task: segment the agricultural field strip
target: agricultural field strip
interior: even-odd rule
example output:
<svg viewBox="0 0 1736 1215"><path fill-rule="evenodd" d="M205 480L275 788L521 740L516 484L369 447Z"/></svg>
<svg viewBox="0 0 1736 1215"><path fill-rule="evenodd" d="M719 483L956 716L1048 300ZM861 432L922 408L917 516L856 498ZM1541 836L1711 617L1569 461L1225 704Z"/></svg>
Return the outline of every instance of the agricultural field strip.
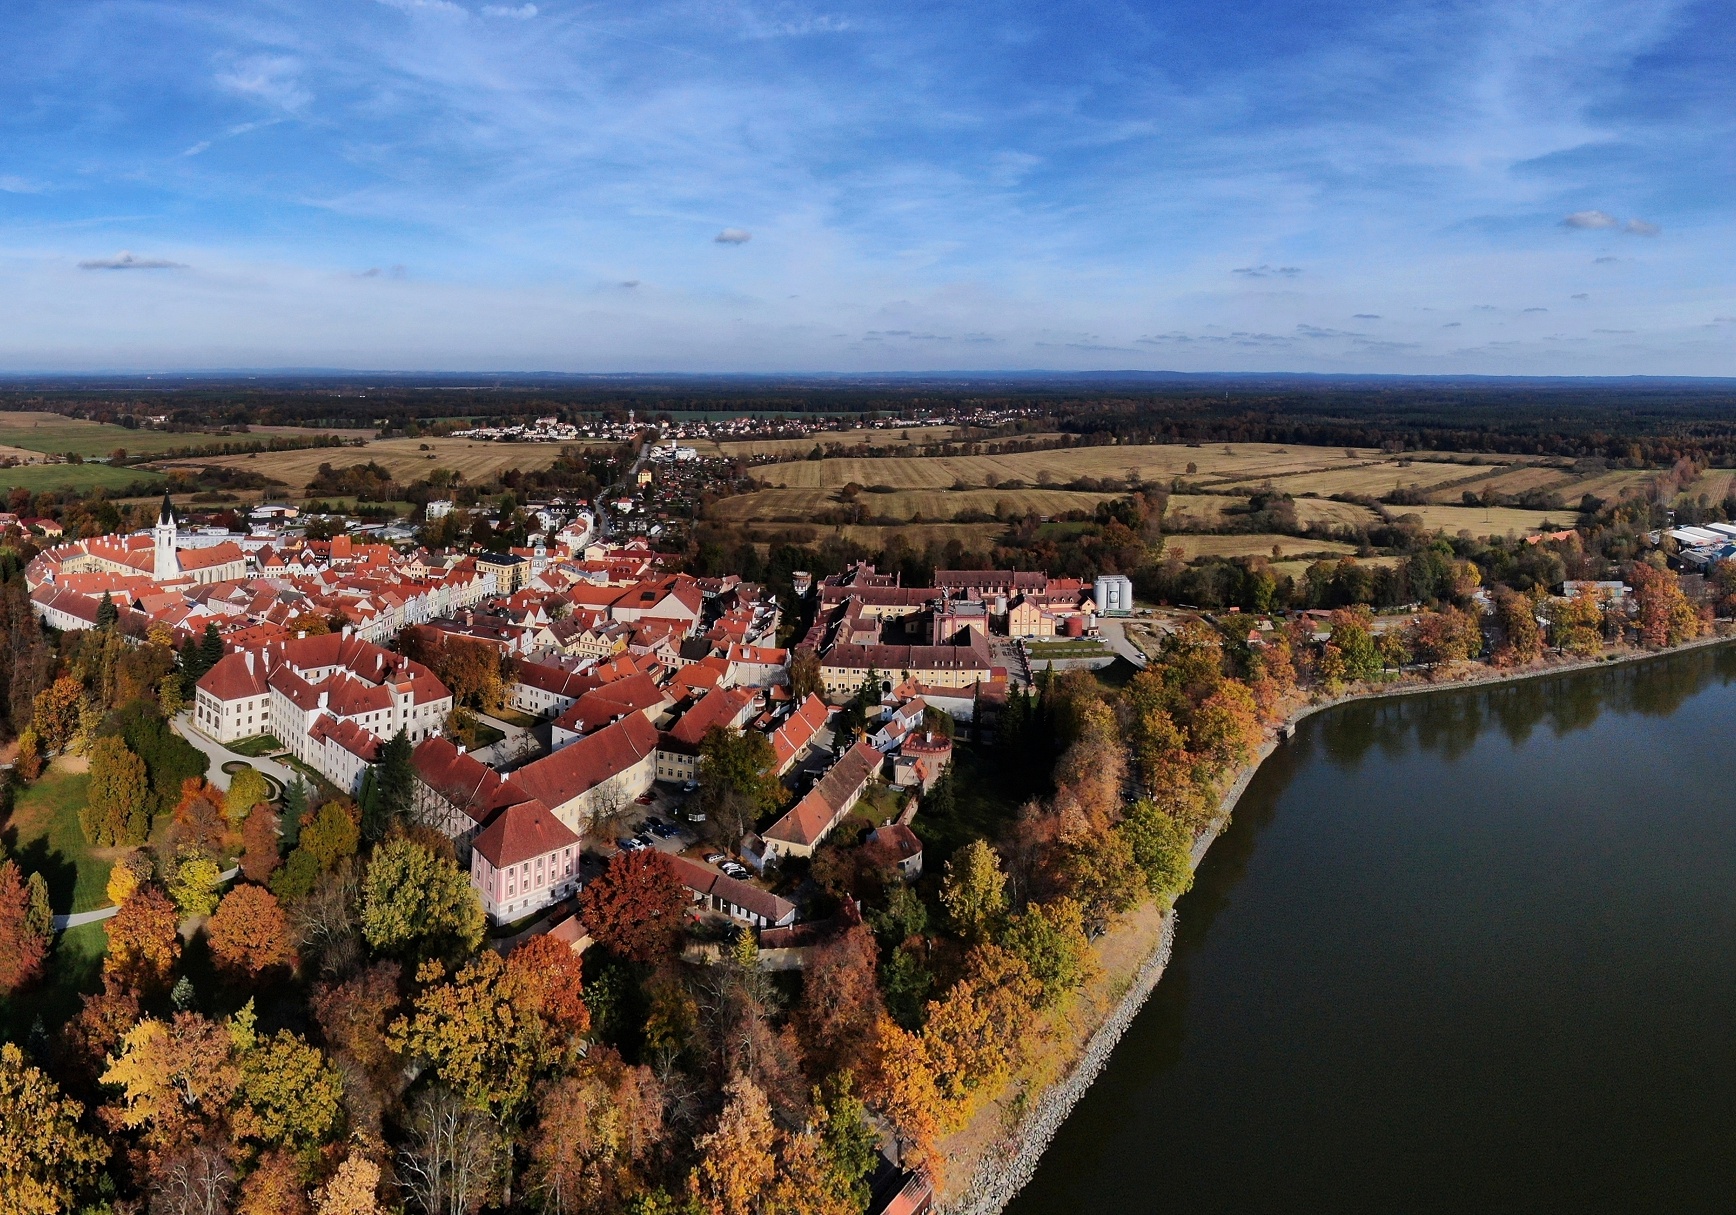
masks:
<svg viewBox="0 0 1736 1215"><path fill-rule="evenodd" d="M223 441L223 436L200 432L189 433L141 430L71 418L59 414L36 412L0 412L0 442L7 446L54 455L70 452L83 456L106 456L118 449L124 449L132 455Z"/></svg>
<svg viewBox="0 0 1736 1215"><path fill-rule="evenodd" d="M1122 495L1047 489L995 490L982 489L965 491L918 489L883 493L861 493L855 503L870 517L910 518L919 513L928 521L945 522L961 511L978 511L992 515L1000 505L1019 515L1033 510L1042 515L1062 514L1072 510L1091 510L1099 503ZM836 489L817 487L783 487L722 499L710 511L715 518L737 521L776 519L781 521L812 522L816 513L841 506Z"/></svg>
<svg viewBox="0 0 1736 1215"><path fill-rule="evenodd" d="M290 451L171 460L158 466L183 468L224 467L255 471L302 490L317 473L320 464L329 464L337 469L373 461L386 468L400 484L408 484L439 468L460 472L468 481L485 480L496 473L515 468L530 471L548 467L560 456L561 444L500 444L452 438L374 440L361 447L311 448Z"/></svg>

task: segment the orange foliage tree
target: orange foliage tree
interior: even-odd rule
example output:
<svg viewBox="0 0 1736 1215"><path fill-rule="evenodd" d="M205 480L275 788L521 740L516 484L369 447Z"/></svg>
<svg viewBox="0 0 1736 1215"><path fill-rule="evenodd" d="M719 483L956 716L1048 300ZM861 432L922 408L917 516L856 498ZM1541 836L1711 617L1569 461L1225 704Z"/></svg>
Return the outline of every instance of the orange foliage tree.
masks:
<svg viewBox="0 0 1736 1215"><path fill-rule="evenodd" d="M591 934L615 956L642 962L661 957L680 928L689 899L666 855L654 849L631 853L616 853L603 873L586 886L583 897L583 919Z"/></svg>
<svg viewBox="0 0 1736 1215"><path fill-rule="evenodd" d="M10 994L31 981L40 973L48 948L49 938L44 926L36 923L30 907L30 891L15 862L9 860L0 865L0 994Z"/></svg>
<svg viewBox="0 0 1736 1215"><path fill-rule="evenodd" d="M135 892L107 922L108 949L104 961L104 973L134 991L148 992L166 988L180 953L177 915L167 896L157 887L145 887Z"/></svg>
<svg viewBox="0 0 1736 1215"><path fill-rule="evenodd" d="M261 886L241 884L224 896L205 929L213 957L222 969L254 978L273 968L294 966L296 955L288 920L275 896Z"/></svg>

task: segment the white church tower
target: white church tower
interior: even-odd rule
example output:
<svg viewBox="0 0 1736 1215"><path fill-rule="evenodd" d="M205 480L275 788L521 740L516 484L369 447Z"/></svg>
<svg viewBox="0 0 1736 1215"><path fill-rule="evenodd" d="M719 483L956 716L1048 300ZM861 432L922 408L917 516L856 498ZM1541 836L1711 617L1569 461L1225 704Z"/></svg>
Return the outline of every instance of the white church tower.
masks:
<svg viewBox="0 0 1736 1215"><path fill-rule="evenodd" d="M172 506L169 495L166 491L160 512L153 531L154 545L153 579L157 581L167 581L179 577L181 572L176 547L177 528L172 511Z"/></svg>

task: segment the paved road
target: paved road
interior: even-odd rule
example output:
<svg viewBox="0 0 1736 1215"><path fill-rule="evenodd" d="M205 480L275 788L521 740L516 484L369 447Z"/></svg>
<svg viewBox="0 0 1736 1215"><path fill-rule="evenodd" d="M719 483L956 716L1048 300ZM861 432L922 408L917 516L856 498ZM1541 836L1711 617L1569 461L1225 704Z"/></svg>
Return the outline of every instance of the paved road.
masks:
<svg viewBox="0 0 1736 1215"><path fill-rule="evenodd" d="M99 909L65 915L56 915L51 917L53 931L60 932L70 928L98 922L111 918L118 913L119 906L109 906ZM232 881L240 874L238 866L220 874L220 880L224 882Z"/></svg>
<svg viewBox="0 0 1736 1215"><path fill-rule="evenodd" d="M1120 618L1100 617L1098 622L1100 630L1104 638L1115 651L1130 661L1136 668L1143 669L1147 664L1147 658L1125 635L1125 620Z"/></svg>
<svg viewBox="0 0 1736 1215"><path fill-rule="evenodd" d="M226 748L193 725L191 711L185 711L174 718L174 730L211 760L206 776L211 783L226 791L230 784L230 775L222 770L223 763L238 761L248 764L286 786L293 781L302 778L293 769L269 759L244 756Z"/></svg>

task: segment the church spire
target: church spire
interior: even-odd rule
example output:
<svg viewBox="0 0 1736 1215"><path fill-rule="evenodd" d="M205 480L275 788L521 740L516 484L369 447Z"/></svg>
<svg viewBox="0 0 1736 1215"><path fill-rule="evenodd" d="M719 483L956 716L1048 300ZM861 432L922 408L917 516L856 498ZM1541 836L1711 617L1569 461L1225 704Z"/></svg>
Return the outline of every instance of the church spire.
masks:
<svg viewBox="0 0 1736 1215"><path fill-rule="evenodd" d="M167 526L173 522L173 509L169 492L165 490L157 522L159 526Z"/></svg>

